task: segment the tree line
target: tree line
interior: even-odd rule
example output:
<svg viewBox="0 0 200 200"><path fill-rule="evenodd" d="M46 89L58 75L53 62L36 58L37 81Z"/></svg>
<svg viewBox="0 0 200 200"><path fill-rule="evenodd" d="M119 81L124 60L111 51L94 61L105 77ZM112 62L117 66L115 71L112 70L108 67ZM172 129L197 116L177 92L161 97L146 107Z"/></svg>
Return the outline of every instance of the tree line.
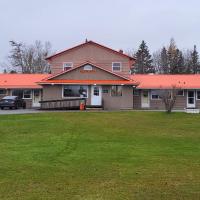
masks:
<svg viewBox="0 0 200 200"><path fill-rule="evenodd" d="M200 73L200 65L199 56L196 45L194 45L193 49L189 49L184 51L178 48L174 39L171 39L168 46L164 46L160 49L156 51L151 55L148 47L144 39L136 52L128 52L128 54L136 58L136 62L132 69L132 73L143 74L153 73L160 74L196 74ZM45 59L45 58L53 53L51 43L49 42L42 43L41 41L35 41L35 43L30 45L20 42L10 41L10 45L11 49L8 56L9 66L12 66L4 70L5 73L9 72L10 73L50 73L50 67Z"/></svg>
<svg viewBox="0 0 200 200"><path fill-rule="evenodd" d="M189 49L185 51L180 50L177 46L174 39L171 39L169 45L166 47L164 46L159 50L155 52L151 55L148 47L145 41L142 41L137 52L133 54L136 59L136 62L133 69L132 68L132 73L143 74L153 73L160 74L196 74L200 73L200 67L199 56L196 45L194 45L193 49Z"/></svg>

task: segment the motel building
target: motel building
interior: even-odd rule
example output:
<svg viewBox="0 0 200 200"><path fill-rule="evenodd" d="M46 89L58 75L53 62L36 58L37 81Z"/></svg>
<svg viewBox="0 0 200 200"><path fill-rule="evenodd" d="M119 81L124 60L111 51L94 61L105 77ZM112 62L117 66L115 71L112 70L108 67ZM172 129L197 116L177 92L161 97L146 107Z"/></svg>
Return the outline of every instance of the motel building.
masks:
<svg viewBox="0 0 200 200"><path fill-rule="evenodd" d="M131 68L134 68L135 59L123 53L123 51L116 51L112 49L91 41L86 42L46 58L51 68L51 74L0 74L0 98L10 95L22 97L25 100L27 108L48 108L52 109L79 107L80 102L84 100L86 107L101 108L107 110L135 109L138 110L142 109L147 110L164 110L164 105L159 95L161 90L170 89L175 86L178 90L174 110L183 110L189 108L200 108L200 75L167 75L147 74L143 75L137 74L130 74Z"/></svg>

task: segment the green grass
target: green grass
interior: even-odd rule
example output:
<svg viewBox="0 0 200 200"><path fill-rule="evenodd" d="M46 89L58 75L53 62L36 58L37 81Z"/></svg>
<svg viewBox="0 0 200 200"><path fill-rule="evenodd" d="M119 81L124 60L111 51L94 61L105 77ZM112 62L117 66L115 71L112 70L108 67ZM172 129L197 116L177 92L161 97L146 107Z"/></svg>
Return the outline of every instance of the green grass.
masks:
<svg viewBox="0 0 200 200"><path fill-rule="evenodd" d="M137 199L146 200L165 199L169 200L178 199L184 199L195 200L200 199L200 115L193 115L181 113L176 113L168 114L157 112L109 112L91 113L79 112L71 113L52 113L21 115L0 116L0 200L21 200L25 199L36 200L53 199L58 200L62 199L77 200L133 200Z"/></svg>

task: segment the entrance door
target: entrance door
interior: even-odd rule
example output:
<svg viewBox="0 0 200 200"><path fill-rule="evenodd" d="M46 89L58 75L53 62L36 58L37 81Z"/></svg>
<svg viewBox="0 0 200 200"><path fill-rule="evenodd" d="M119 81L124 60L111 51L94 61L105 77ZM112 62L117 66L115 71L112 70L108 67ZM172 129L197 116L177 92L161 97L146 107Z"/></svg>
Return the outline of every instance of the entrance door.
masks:
<svg viewBox="0 0 200 200"><path fill-rule="evenodd" d="M141 92L141 104L142 108L149 108L150 104L149 106L149 91L148 90L144 90L142 91Z"/></svg>
<svg viewBox="0 0 200 200"><path fill-rule="evenodd" d="M101 106L102 104L102 87L100 86L92 86L91 89L91 105L97 106Z"/></svg>
<svg viewBox="0 0 200 200"><path fill-rule="evenodd" d="M188 90L187 95L187 107L190 108L195 108L195 91L193 90Z"/></svg>
<svg viewBox="0 0 200 200"><path fill-rule="evenodd" d="M36 107L40 107L40 105L39 101L41 101L41 91L39 90L33 90L33 104L32 102L33 105L31 106Z"/></svg>

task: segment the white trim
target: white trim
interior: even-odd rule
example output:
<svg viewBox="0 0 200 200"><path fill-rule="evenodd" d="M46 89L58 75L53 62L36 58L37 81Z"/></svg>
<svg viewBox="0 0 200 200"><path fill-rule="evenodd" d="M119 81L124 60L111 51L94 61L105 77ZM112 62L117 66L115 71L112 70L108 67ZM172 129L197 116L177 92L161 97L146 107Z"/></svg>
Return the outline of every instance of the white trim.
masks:
<svg viewBox="0 0 200 200"><path fill-rule="evenodd" d="M112 72L121 72L122 70L122 62L112 62ZM120 70L113 70L113 64L115 63L119 63L120 65Z"/></svg>
<svg viewBox="0 0 200 200"><path fill-rule="evenodd" d="M152 91L146 90L142 90L141 93L141 108L150 108L150 92ZM145 104L143 101L143 92L146 91L147 91L148 95L148 99L147 97L148 100L148 103Z"/></svg>
<svg viewBox="0 0 200 200"><path fill-rule="evenodd" d="M63 69L64 71L66 67L67 66L64 66L66 64L71 64L71 67L68 68L72 68L73 66L73 62L63 62Z"/></svg>

